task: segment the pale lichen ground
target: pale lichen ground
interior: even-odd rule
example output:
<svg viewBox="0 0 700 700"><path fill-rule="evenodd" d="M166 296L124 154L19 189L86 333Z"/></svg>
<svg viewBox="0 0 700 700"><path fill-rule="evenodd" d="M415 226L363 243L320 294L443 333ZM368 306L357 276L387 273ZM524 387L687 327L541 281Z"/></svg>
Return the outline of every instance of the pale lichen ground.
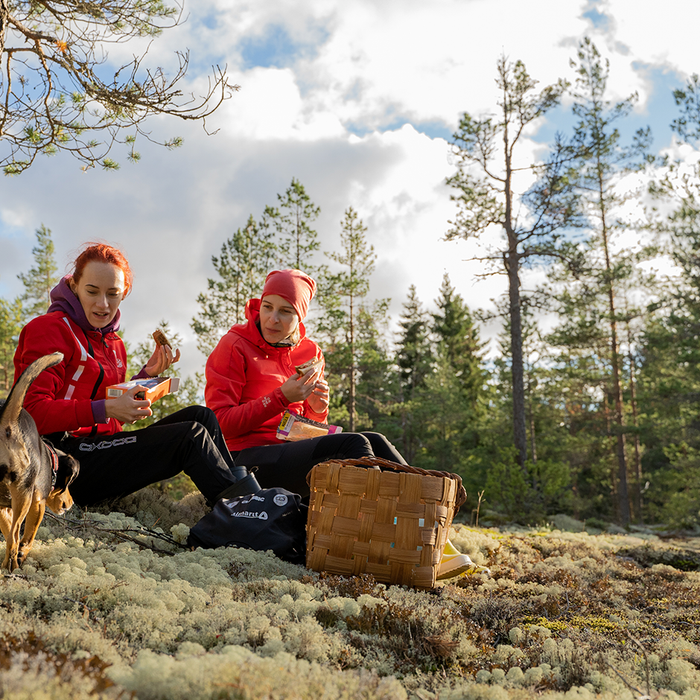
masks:
<svg viewBox="0 0 700 700"><path fill-rule="evenodd" d="M319 575L266 554L232 548L190 552L156 540L156 546L172 550L168 556L87 526L77 530L46 519L34 549L20 574L0 579L0 698L120 698L191 700L222 698L414 698L467 699L680 697L700 700L700 543L698 538L668 542L650 533L593 535L557 530L488 530L456 525L452 541L477 562L491 567L492 578L473 577L445 583L430 592L378 585L368 577L344 578ZM139 528L139 522L120 513L83 515L109 529ZM186 536L186 525L177 525L171 534L181 542Z"/></svg>

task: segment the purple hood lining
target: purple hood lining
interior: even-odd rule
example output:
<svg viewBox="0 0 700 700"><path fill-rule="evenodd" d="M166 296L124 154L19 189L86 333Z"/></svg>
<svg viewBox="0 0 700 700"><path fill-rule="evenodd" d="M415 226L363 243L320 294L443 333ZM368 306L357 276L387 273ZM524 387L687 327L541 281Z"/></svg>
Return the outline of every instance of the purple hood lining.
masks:
<svg viewBox="0 0 700 700"><path fill-rule="evenodd" d="M96 328L89 324L82 306L81 302L69 286L70 275L65 275L50 294L51 304L47 312L52 312L59 311L68 315L70 319L76 323L80 328L86 332L99 332L103 335L119 330L121 315L121 311L118 309L115 316L109 324L103 328Z"/></svg>

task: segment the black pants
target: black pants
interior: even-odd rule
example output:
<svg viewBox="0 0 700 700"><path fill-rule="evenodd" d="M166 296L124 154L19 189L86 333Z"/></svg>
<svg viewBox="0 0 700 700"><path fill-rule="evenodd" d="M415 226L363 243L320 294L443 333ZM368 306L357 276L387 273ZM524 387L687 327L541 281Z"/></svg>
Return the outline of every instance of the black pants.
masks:
<svg viewBox="0 0 700 700"><path fill-rule="evenodd" d="M364 433L340 433L293 442L247 448L233 454L236 464L248 467L257 467L256 477L262 488L281 487L304 496L309 496L309 488L306 479L307 473L317 464L330 459L350 459L366 457L377 457L406 465L405 460L390 442L382 434L366 432Z"/></svg>
<svg viewBox="0 0 700 700"><path fill-rule="evenodd" d="M173 477L183 471L188 475L209 502L215 502L217 495L236 482L230 470L234 463L225 443L216 417L210 409L200 406L191 406L175 413L143 429L96 437L64 438L57 446L80 461L80 474L70 486L71 494L78 505L85 506L130 494L150 484Z"/></svg>

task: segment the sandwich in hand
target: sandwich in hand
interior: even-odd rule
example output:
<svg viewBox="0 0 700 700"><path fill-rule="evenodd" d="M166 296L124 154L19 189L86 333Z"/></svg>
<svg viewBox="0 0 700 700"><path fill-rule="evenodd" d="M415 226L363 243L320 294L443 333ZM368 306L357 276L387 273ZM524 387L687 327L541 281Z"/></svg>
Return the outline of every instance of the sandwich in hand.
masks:
<svg viewBox="0 0 700 700"><path fill-rule="evenodd" d="M170 342L161 329L157 329L153 332L152 336L158 346L164 346L166 345L172 348L172 346Z"/></svg>
<svg viewBox="0 0 700 700"><path fill-rule="evenodd" d="M312 359L302 364L296 366L295 369L299 376L304 376L310 370L317 371L321 368L322 362L320 358L312 358Z"/></svg>

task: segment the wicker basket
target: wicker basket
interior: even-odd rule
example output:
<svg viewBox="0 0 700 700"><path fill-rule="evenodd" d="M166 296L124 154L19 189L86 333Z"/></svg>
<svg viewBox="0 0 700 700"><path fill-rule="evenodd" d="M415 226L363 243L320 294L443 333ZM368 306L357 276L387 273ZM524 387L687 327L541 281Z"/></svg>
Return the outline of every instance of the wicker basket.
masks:
<svg viewBox="0 0 700 700"><path fill-rule="evenodd" d="M460 476L446 472L428 471L379 459L364 458L351 460L333 460L316 465L307 477L311 491L307 525L307 545L306 566L313 570L345 575L371 574L377 581L389 584L403 584L421 588L432 588L435 584L437 571L453 517L466 498Z"/></svg>

